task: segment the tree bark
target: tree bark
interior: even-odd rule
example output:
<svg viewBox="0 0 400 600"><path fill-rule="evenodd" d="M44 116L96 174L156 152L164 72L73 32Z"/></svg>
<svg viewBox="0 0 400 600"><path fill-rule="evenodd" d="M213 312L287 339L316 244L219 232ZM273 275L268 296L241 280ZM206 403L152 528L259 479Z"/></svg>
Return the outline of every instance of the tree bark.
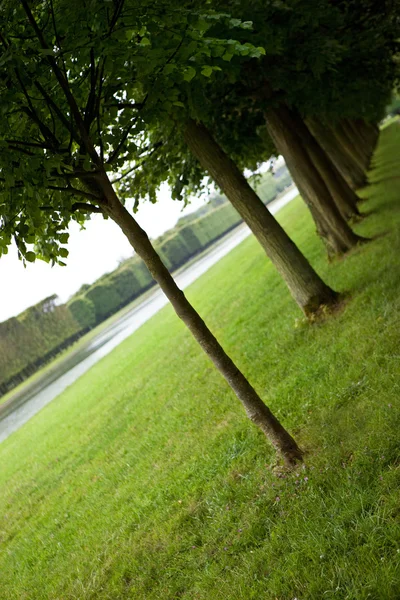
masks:
<svg viewBox="0 0 400 600"><path fill-rule="evenodd" d="M357 245L362 239L354 233L340 213L323 178L311 159L304 145L302 137L297 130L296 125L291 118L290 112L285 106L281 105L276 108L270 108L266 116L268 131L278 151L284 158L294 180L314 219L319 234L326 246L329 257L340 255L345 253Z"/></svg>
<svg viewBox="0 0 400 600"><path fill-rule="evenodd" d="M339 171L310 131L304 121L296 111L286 109L286 118L290 120L290 126L295 129L311 159L324 181L342 217L346 220L360 215L357 207L358 197Z"/></svg>
<svg viewBox="0 0 400 600"><path fill-rule="evenodd" d="M352 189L356 190L366 185L367 181L366 172L360 166L344 145L340 143L334 131L334 127L330 124L321 121L314 117L306 118L306 123L312 134L317 141L324 150L338 170Z"/></svg>
<svg viewBox="0 0 400 600"><path fill-rule="evenodd" d="M323 282L297 247L285 232L257 195L234 163L224 152L204 126L189 119L185 132L185 140L192 152L218 185L247 224L286 283L293 297L306 316L314 315L322 305L333 305L337 300L337 294Z"/></svg>
<svg viewBox="0 0 400 600"><path fill-rule="evenodd" d="M171 303L178 317L183 321L242 403L248 416L264 433L276 450L280 454L287 465L292 465L302 460L302 452L294 440L264 403L251 385L224 350L180 289L152 246L147 235L132 216L120 202L106 174L102 173L97 178L97 184L100 188L105 199L103 209L123 231L137 254L141 257L151 274Z"/></svg>
<svg viewBox="0 0 400 600"><path fill-rule="evenodd" d="M359 154L362 155L366 169L368 169L379 138L379 129L376 125L368 123L362 119L343 119L343 126L347 132L348 136L353 140L353 144L357 147Z"/></svg>
<svg viewBox="0 0 400 600"><path fill-rule="evenodd" d="M363 147L363 145L360 141L359 137L355 135L353 128L343 119L335 124L334 131L341 143L354 158L362 169L366 172L368 168L369 162L368 155Z"/></svg>

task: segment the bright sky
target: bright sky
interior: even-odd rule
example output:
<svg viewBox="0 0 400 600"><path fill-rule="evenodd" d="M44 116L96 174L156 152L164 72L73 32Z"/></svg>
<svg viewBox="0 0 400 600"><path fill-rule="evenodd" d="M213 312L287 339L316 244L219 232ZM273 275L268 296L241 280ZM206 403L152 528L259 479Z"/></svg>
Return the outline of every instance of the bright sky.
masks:
<svg viewBox="0 0 400 600"><path fill-rule="evenodd" d="M18 259L15 247L10 248L8 254L0 258L0 280L1 284L0 303L0 321L16 315L28 307L53 294L57 294L63 303L84 283L92 283L103 274L116 268L119 261L132 255L133 250L120 229L111 220L104 220L100 214L93 215L82 232L75 223L71 225L68 247L70 253L65 267L53 266L39 260L34 263L28 263L26 269ZM159 202L154 205L148 202L142 204L135 216L137 220L150 237L155 238L168 229L174 226L179 217L199 208L207 200L194 198L192 203L182 212L182 203L171 200L168 189L164 186L159 195Z"/></svg>

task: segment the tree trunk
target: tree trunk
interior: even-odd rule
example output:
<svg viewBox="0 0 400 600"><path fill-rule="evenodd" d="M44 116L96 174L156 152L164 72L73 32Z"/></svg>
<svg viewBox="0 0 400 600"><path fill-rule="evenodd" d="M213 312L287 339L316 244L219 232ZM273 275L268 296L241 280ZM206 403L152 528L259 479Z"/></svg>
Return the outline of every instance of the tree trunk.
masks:
<svg viewBox="0 0 400 600"><path fill-rule="evenodd" d="M350 187L354 190L356 190L366 185L367 182L366 173L360 166L344 145L340 143L334 131L334 126L324 122L321 122L318 118L311 117L306 119L306 123L312 134L329 157L335 166L342 175Z"/></svg>
<svg viewBox="0 0 400 600"><path fill-rule="evenodd" d="M354 233L340 213L324 180L304 147L303 140L291 118L290 111L285 107L281 105L277 108L270 108L266 116L268 131L278 151L284 158L294 180L303 198L309 207L317 227L317 231L325 243L329 257L331 257L345 253L357 245L362 239Z"/></svg>
<svg viewBox="0 0 400 600"><path fill-rule="evenodd" d="M348 135L353 141L354 145L358 148L359 153L362 155L367 169L369 168L372 156L377 144L379 136L379 129L376 125L368 123L361 119L343 119L343 125Z"/></svg>
<svg viewBox="0 0 400 600"><path fill-rule="evenodd" d="M355 130L352 123L343 119L337 123L335 127L337 134L344 144L347 142L347 147L364 171L367 171L369 164L370 154L365 146L365 142Z"/></svg>
<svg viewBox="0 0 400 600"><path fill-rule="evenodd" d="M97 179L105 199L104 210L123 231L137 254L143 259L151 274L171 303L177 315L183 321L242 403L248 416L263 432L288 465L292 465L302 460L302 453L294 440L264 403L251 385L224 350L199 315L188 301L183 292L179 289L171 275L152 246L146 233L141 228L133 217L119 201L112 186L104 172Z"/></svg>
<svg viewBox="0 0 400 600"><path fill-rule="evenodd" d="M311 159L324 181L342 217L346 220L360 215L357 207L358 197L345 180L339 171L312 134L301 117L297 112L286 109L286 118L290 120L290 126L295 129Z"/></svg>
<svg viewBox="0 0 400 600"><path fill-rule="evenodd" d="M325 284L313 269L307 260L288 236L257 195L237 167L216 142L204 126L189 119L186 127L185 140L190 149L225 194L259 241L267 255L285 281L293 297L306 316L310 316L318 311L321 305L333 305L337 299L337 294Z"/></svg>

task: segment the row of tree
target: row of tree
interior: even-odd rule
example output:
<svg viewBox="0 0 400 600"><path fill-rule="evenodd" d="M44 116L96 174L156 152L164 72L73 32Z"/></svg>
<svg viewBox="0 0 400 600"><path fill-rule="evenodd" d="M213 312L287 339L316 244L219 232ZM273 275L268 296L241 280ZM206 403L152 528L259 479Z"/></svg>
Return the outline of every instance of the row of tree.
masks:
<svg viewBox="0 0 400 600"><path fill-rule="evenodd" d="M133 197L138 204L145 197L155 202L158 187L167 180L175 198L183 200L206 185L205 173L216 183L251 229L278 271L300 309L309 317L337 303L338 293L326 285L269 212L244 177L243 170L274 154L282 153L331 257L347 252L363 241L353 230L350 220L359 217L356 189L366 182L366 171L378 138L377 123L398 76L399 19L392 0L336 1L322 0L316 4L307 0L267 1L222 0L212 4L169 0L159 5L149 1L117 0L107 4L101 1L53 0L49 4L7 0L0 7L4 23L0 76L3 116L0 126L0 165L2 181L2 250L14 235L22 258L32 261L36 256L60 263L67 254L65 229L72 218L82 223L88 211L100 212L117 223L171 302L176 311L244 405L248 416L261 428L288 464L302 458L296 442L276 419L180 291L147 236L124 206L124 198Z"/></svg>
<svg viewBox="0 0 400 600"><path fill-rule="evenodd" d="M57 296L52 296L31 307L19 315L0 323L0 394L5 393L36 371L39 367L57 354L61 348L66 347L76 339L81 334L81 328L66 305L57 305Z"/></svg>
<svg viewBox="0 0 400 600"><path fill-rule="evenodd" d="M0 394L4 394L20 383L82 335L149 289L155 283L144 263L136 256L123 262L118 269L105 275L91 285L84 284L66 305L59 304L55 295L50 297L31 307L19 315L0 324ZM158 238L155 242L155 246L166 265L172 270L179 267L225 234L241 222L239 215L227 201L225 197L214 194L205 206L182 218L175 227ZM292 182L287 169L281 169L278 177L265 172L256 182L266 203L270 202Z"/></svg>

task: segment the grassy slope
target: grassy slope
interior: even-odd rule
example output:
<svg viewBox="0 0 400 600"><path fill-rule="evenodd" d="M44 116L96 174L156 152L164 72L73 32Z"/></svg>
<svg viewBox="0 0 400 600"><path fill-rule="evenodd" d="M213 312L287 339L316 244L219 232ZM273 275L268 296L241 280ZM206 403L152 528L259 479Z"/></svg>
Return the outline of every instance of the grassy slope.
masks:
<svg viewBox="0 0 400 600"><path fill-rule="evenodd" d="M364 235L384 234L341 261L328 266L304 204L297 200L280 212L280 220L325 279L337 289L350 291L352 297L344 311L323 324L306 326L284 286L254 240L248 239L189 288L188 296L265 399L307 451L306 467L279 477L270 470L275 460L263 435L248 422L241 407L168 306L9 439L0 446L0 599L27 599L222 599L397 599L400 580L399 467L399 424L400 218L398 165L400 127L396 124L384 130L365 210L371 213L356 229Z"/></svg>

